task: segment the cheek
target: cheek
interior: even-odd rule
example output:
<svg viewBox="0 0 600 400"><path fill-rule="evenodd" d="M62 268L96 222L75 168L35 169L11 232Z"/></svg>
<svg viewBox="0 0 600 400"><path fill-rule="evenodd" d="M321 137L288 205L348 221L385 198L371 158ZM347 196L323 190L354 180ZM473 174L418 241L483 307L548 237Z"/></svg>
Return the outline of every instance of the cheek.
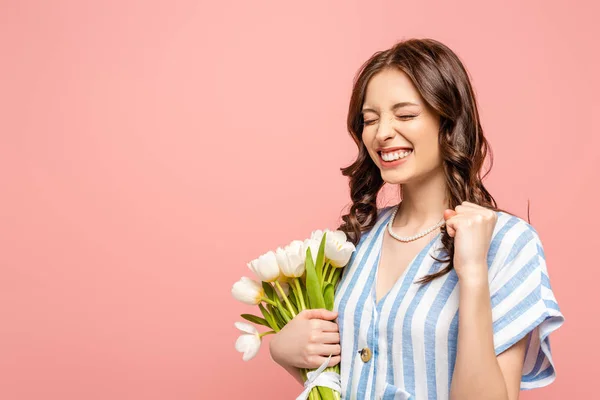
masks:
<svg viewBox="0 0 600 400"><path fill-rule="evenodd" d="M365 129L363 132L362 137L362 141L371 156L373 157L377 156L377 154L373 148L374 144L374 136L376 136L369 131L369 130Z"/></svg>
<svg viewBox="0 0 600 400"><path fill-rule="evenodd" d="M431 163L438 164L440 161L440 150L438 141L438 137L437 133L433 134L429 133L415 136L412 142L415 152L416 159L418 159L420 163L433 164Z"/></svg>
<svg viewBox="0 0 600 400"><path fill-rule="evenodd" d="M441 164L441 159L439 146L437 141L427 141L426 143L422 143L415 147L415 154L418 165L427 169L431 169L435 168Z"/></svg>
<svg viewBox="0 0 600 400"><path fill-rule="evenodd" d="M367 143L371 143L373 141L375 134L374 130L368 127L363 128L362 137L363 142Z"/></svg>

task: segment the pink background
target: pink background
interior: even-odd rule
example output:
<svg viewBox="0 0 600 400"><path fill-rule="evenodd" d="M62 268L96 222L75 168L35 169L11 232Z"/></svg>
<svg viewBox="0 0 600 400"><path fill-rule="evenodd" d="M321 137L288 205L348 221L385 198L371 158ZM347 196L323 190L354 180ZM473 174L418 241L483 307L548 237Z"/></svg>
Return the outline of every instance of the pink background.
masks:
<svg viewBox="0 0 600 400"><path fill-rule="evenodd" d="M593 1L432 2L348 1L256 2L122 1L1 1L0 10L0 399L114 399L295 398L301 387L269 358L266 343L256 359L245 364L233 346L238 333L233 324L241 313L255 310L234 302L229 290L235 280L250 273L245 262L266 251L309 235L313 229L334 228L349 201L347 183L338 170L352 161L356 150L344 127L353 75L369 55L407 37L434 37L455 49L470 71L477 92L484 127L495 154L495 164L486 184L500 205L527 220L527 199L531 200L531 221L544 242L551 281L567 323L550 338L559 377L550 387L521 394L523 399L588 399L594 397L598 370L598 267L597 204L600 165L598 119L599 102L598 7ZM383 205L396 201L388 190Z"/></svg>

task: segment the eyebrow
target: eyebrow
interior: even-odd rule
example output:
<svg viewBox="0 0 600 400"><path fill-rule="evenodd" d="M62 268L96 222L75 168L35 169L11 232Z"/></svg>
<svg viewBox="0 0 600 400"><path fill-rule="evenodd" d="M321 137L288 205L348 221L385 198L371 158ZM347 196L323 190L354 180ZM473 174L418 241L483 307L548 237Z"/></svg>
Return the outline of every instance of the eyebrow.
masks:
<svg viewBox="0 0 600 400"><path fill-rule="evenodd" d="M418 104L410 102L399 102L401 103L397 103L392 106L392 110L395 111L399 108L407 106L418 106ZM371 112L377 112L373 109L369 108L363 108L362 111L362 113L370 111Z"/></svg>

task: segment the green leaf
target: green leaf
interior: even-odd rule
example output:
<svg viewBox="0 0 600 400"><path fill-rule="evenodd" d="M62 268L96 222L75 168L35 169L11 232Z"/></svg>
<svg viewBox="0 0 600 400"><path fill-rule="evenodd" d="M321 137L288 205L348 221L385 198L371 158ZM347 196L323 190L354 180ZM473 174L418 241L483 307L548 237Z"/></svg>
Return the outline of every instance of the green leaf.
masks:
<svg viewBox="0 0 600 400"><path fill-rule="evenodd" d="M331 282L335 288L335 286L336 286L340 277L342 273L342 268L336 268L333 275L332 282Z"/></svg>
<svg viewBox="0 0 600 400"><path fill-rule="evenodd" d="M321 400L335 400L334 393L333 395L333 390L327 387L319 386L315 387L317 388L318 392L320 395Z"/></svg>
<svg viewBox="0 0 600 400"><path fill-rule="evenodd" d="M293 305L297 305L297 299L295 293L296 295L296 288L294 283L291 279L288 284L289 284L289 288L290 290L288 294L288 297L290 301Z"/></svg>
<svg viewBox="0 0 600 400"><path fill-rule="evenodd" d="M263 303L259 303L259 308L265 319L268 323L269 325L274 331L279 332L280 329L273 316L265 308L262 304Z"/></svg>
<svg viewBox="0 0 600 400"><path fill-rule="evenodd" d="M281 316L284 316L284 321L288 321L292 318L284 304L281 301L277 295L275 298L275 302L277 303L278 307L273 307L273 309L277 310Z"/></svg>
<svg viewBox="0 0 600 400"><path fill-rule="evenodd" d="M306 285L308 297L309 307L313 309L325 308L325 305L319 279L318 279L313 261L311 252L310 247L307 248L306 265Z"/></svg>
<svg viewBox="0 0 600 400"><path fill-rule="evenodd" d="M302 298L303 298L305 302L305 306L308 308L310 308L310 304L308 299L306 286L304 280L299 280L299 283L301 288L302 294ZM306 274L302 275L305 276L306 276Z"/></svg>
<svg viewBox="0 0 600 400"><path fill-rule="evenodd" d="M298 304L295 286L291 280L289 284L290 290L288 298L294 309L294 311L297 315L300 308L300 305Z"/></svg>
<svg viewBox="0 0 600 400"><path fill-rule="evenodd" d="M274 300L274 297L277 297L274 291L274 289L272 285L268 282L266 282L262 281L262 286L265 292L265 294L270 300Z"/></svg>
<svg viewBox="0 0 600 400"><path fill-rule="evenodd" d="M333 311L334 303L334 287L335 286L330 283L326 283L326 284L323 291L323 296L325 304L326 309L330 311Z"/></svg>
<svg viewBox="0 0 600 400"><path fill-rule="evenodd" d="M299 281L302 292L305 297L306 297L306 283L305 279Z"/></svg>
<svg viewBox="0 0 600 400"><path fill-rule="evenodd" d="M277 301L281 306L281 307L289 314L291 319L292 317L289 312L289 309L285 300L285 298L292 304L292 309L294 313L294 314L298 314L297 307L294 306L294 302L292 300L294 296L293 295L291 286L291 280L289 284L289 289L288 294L284 296L286 297L281 299L280 300L278 295L278 301ZM280 293L279 291L276 292Z"/></svg>
<svg viewBox="0 0 600 400"><path fill-rule="evenodd" d="M287 324L286 320L279 309L278 308L271 305L267 305L272 314L274 319L279 327L281 328Z"/></svg>
<svg viewBox="0 0 600 400"><path fill-rule="evenodd" d="M316 274L320 282L324 281L323 280L323 276L322 278L324 263L324 249L326 241L326 232L324 232L320 243L316 260L315 268Z"/></svg>
<svg viewBox="0 0 600 400"><path fill-rule="evenodd" d="M251 314L241 314L241 317L253 323L265 326L272 328L270 325L267 320Z"/></svg>

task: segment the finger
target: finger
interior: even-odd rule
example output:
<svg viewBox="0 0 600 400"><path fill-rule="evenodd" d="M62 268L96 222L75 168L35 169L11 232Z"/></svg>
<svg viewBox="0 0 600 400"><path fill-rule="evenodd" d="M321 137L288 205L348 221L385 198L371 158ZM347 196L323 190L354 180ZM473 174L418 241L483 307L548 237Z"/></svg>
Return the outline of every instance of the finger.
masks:
<svg viewBox="0 0 600 400"><path fill-rule="evenodd" d="M448 233L448 234L450 237L454 237L456 233L455 229L451 228L453 227L447 226L446 229Z"/></svg>
<svg viewBox="0 0 600 400"><path fill-rule="evenodd" d="M339 332L339 328L337 324L337 323L332 322L323 320L313 320L316 321L312 323L316 324L313 327L323 332Z"/></svg>
<svg viewBox="0 0 600 400"><path fill-rule="evenodd" d="M328 364L329 367L332 367L340 363L341 359L341 356L336 356L331 358Z"/></svg>
<svg viewBox="0 0 600 400"><path fill-rule="evenodd" d="M341 351L341 346L338 344L321 344L316 347L316 350L317 354L321 356L328 357L330 354L334 356L340 355Z"/></svg>
<svg viewBox="0 0 600 400"><path fill-rule="evenodd" d="M326 309L308 309L301 312L301 313L305 319L316 319L329 320L333 320L337 317L338 313L335 311L330 311Z"/></svg>
<svg viewBox="0 0 600 400"><path fill-rule="evenodd" d="M446 220L446 229L448 232L449 236L454 237L458 228L461 223L465 221L465 220L469 218L463 214L458 214Z"/></svg>
<svg viewBox="0 0 600 400"><path fill-rule="evenodd" d="M457 214L457 212L451 209L446 209L444 212L444 219L448 220L450 218Z"/></svg>
<svg viewBox="0 0 600 400"><path fill-rule="evenodd" d="M467 214L480 213L481 211L481 209L472 207L472 206L463 205L459 205L455 207L456 212L459 214Z"/></svg>
<svg viewBox="0 0 600 400"><path fill-rule="evenodd" d="M340 342L340 336L339 332L323 332L321 338L321 342L325 344L339 344Z"/></svg>
<svg viewBox="0 0 600 400"><path fill-rule="evenodd" d="M328 358L329 356L325 357L314 357L308 367L308 368L313 369L320 367ZM340 354L336 356L332 356L329 360L328 366L331 367L336 365L340 363L341 358Z"/></svg>

